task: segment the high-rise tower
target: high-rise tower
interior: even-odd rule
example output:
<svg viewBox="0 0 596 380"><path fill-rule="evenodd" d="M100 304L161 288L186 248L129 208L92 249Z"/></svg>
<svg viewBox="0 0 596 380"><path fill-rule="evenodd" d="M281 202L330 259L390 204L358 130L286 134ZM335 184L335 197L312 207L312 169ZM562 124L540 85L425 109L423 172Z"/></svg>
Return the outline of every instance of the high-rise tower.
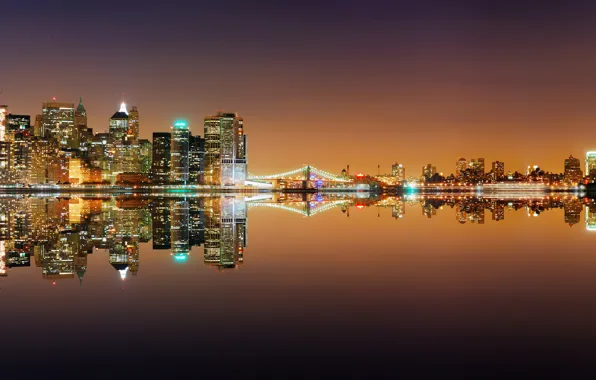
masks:
<svg viewBox="0 0 596 380"><path fill-rule="evenodd" d="M176 183L182 183L186 184L189 180L189 148L190 132L186 121L179 120L175 122L172 128L171 139L171 182Z"/></svg>
<svg viewBox="0 0 596 380"><path fill-rule="evenodd" d="M126 105L123 101L121 104L120 110L113 115L110 119L109 124L109 131L112 142L119 142L124 140L127 135L129 117L128 112L126 108Z"/></svg>
<svg viewBox="0 0 596 380"><path fill-rule="evenodd" d="M246 180L247 172L247 160L246 137L243 130L243 119L234 113L219 113L214 116L209 116L204 119L205 154L204 175L204 183L208 185L244 185Z"/></svg>
<svg viewBox="0 0 596 380"><path fill-rule="evenodd" d="M130 111L128 117L128 128L126 136L127 140L135 142L139 139L139 113L137 107L133 106Z"/></svg>

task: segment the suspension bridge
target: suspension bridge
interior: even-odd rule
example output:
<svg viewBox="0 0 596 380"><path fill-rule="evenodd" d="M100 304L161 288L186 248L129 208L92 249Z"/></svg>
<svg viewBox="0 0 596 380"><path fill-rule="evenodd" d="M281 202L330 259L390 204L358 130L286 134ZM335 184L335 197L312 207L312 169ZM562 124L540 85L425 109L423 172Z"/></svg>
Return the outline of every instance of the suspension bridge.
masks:
<svg viewBox="0 0 596 380"><path fill-rule="evenodd" d="M344 184L353 182L349 178L333 174L309 165L304 166L287 172L258 176L248 173L247 181L257 184L268 184L274 188L317 188L326 187L332 184Z"/></svg>

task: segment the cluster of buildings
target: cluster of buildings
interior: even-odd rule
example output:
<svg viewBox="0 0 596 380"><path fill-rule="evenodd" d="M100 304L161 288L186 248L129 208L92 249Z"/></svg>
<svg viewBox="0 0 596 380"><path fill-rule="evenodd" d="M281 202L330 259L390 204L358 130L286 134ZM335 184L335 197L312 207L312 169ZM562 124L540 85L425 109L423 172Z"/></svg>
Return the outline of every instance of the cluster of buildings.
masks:
<svg viewBox="0 0 596 380"><path fill-rule="evenodd" d="M139 110L134 106L129 110L124 102L109 120L108 131L96 133L88 125L87 112L81 98L78 104L57 102L55 98L50 102L42 103L42 112L32 121L30 116L10 113L7 105L0 106L0 183L29 185L42 184L70 184L74 185L93 184L160 184L226 186L241 186L245 184L247 173L247 150L242 118L234 113L221 113L204 118L204 136L193 136L186 121L176 121L167 132L153 133L153 141L139 138L140 124Z"/></svg>
<svg viewBox="0 0 596 380"><path fill-rule="evenodd" d="M218 269L234 268L243 262L243 256L246 245L246 204L243 199L232 197L212 198L143 199L135 198L29 198L25 199L5 198L0 200L0 276L8 274L8 269L34 265L40 268L43 278L54 281L61 279L82 279L87 269L88 256L98 250L107 251L109 264L118 271L122 280L129 274L135 275L139 272L140 258L139 251L140 245L152 242L153 250L166 250L177 261L186 261L193 247L204 247L203 263Z"/></svg>
<svg viewBox="0 0 596 380"><path fill-rule="evenodd" d="M552 184L572 185L592 183L596 182L596 152L587 152L585 163L585 175L582 170L580 160L570 155L564 162L564 171L560 173L554 173L546 172L536 165L528 166L525 173L506 171L504 161L493 161L487 172L484 158L474 158L470 159L460 158L455 165L455 172L447 176L437 172L436 166L429 164L423 166L420 177L414 179L423 183L464 183L471 184L505 182L542 182ZM391 175L377 176L381 181L390 184L398 184L407 181L405 168L402 164L393 163Z"/></svg>

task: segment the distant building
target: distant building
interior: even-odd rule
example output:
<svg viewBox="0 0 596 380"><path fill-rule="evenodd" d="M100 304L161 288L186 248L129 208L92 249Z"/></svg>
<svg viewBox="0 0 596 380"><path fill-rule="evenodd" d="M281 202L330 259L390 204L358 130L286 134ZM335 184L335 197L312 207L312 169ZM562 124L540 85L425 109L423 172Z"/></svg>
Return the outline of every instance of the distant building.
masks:
<svg viewBox="0 0 596 380"><path fill-rule="evenodd" d="M88 145L86 145L90 143L90 136L88 135L87 120L87 114L81 97L78 105L74 113L75 134L73 144L71 144L79 150L83 144L84 150L88 150Z"/></svg>
<svg viewBox="0 0 596 380"><path fill-rule="evenodd" d="M126 136L127 140L135 142L138 140L139 134L139 114L138 110L136 106L132 106L132 107L129 113L128 128Z"/></svg>
<svg viewBox="0 0 596 380"><path fill-rule="evenodd" d="M431 165L432 164L427 164L427 165L422 167L422 176L429 178L436 174L436 167Z"/></svg>
<svg viewBox="0 0 596 380"><path fill-rule="evenodd" d="M479 177L479 178L484 176L485 172L485 162L484 158L480 158L476 159L471 159L469 163L469 167L472 171L474 176Z"/></svg>
<svg viewBox="0 0 596 380"><path fill-rule="evenodd" d="M405 168L402 164L394 163L392 166L392 175L397 178L395 179L398 181L405 181L406 176L405 173Z"/></svg>
<svg viewBox="0 0 596 380"><path fill-rule="evenodd" d="M171 134L169 133L155 132L157 133L153 133L152 159L151 178L154 183L161 184L168 183L170 179L171 165Z"/></svg>
<svg viewBox="0 0 596 380"><path fill-rule="evenodd" d="M11 146L10 142L4 141L0 141L0 182L6 183L11 182L12 178L11 179L10 160Z"/></svg>
<svg viewBox="0 0 596 380"><path fill-rule="evenodd" d="M468 163L466 159L464 158L460 158L456 163L456 172L455 174L458 178L462 176L462 172L466 172L465 171L468 167Z"/></svg>
<svg viewBox="0 0 596 380"><path fill-rule="evenodd" d="M188 183L189 179L189 149L190 131L186 122L187 121L176 121L172 127L171 138L171 157L170 164L171 166L170 179L172 183Z"/></svg>
<svg viewBox="0 0 596 380"><path fill-rule="evenodd" d="M565 159L564 166L564 180L569 183L573 184L577 184L581 181L583 177L583 173L580 166L580 160L570 155L569 158Z"/></svg>
<svg viewBox="0 0 596 380"><path fill-rule="evenodd" d="M114 157L112 169L112 174L115 178L120 173L140 173L139 145L125 141L121 141L114 144Z"/></svg>
<svg viewBox="0 0 596 380"><path fill-rule="evenodd" d="M572 196L571 198L564 200L564 213L565 223L571 226L580 222L581 218L581 213L583 209L583 205L579 199Z"/></svg>
<svg viewBox="0 0 596 380"><path fill-rule="evenodd" d="M14 141L15 134L20 133L24 134L26 136L32 135L32 130L29 115L20 115L8 114L6 117L5 141Z"/></svg>
<svg viewBox="0 0 596 380"><path fill-rule="evenodd" d="M504 163L505 162L495 161L493 162L492 163L492 171L495 180L498 180L504 177L505 174Z"/></svg>
<svg viewBox="0 0 596 380"><path fill-rule="evenodd" d="M596 179L596 151L591 151L586 153L586 175L590 177L592 179Z"/></svg>
<svg viewBox="0 0 596 380"><path fill-rule="evenodd" d="M77 148L75 141L75 122L74 118L75 110L73 103L62 103L54 101L50 102L42 103L42 121L41 130L42 136L49 138L53 138L57 140L60 148Z"/></svg>
<svg viewBox="0 0 596 380"><path fill-rule="evenodd" d="M152 158L152 144L149 140L145 139L138 139L139 149L140 172L144 174L150 174L151 170Z"/></svg>
<svg viewBox="0 0 596 380"><path fill-rule="evenodd" d="M190 136L189 149L189 183L194 184L201 184L201 179L204 173L204 162L205 144L205 140L200 136Z"/></svg>
<svg viewBox="0 0 596 380"><path fill-rule="evenodd" d="M121 104L120 110L111 117L109 121L109 132L111 141L116 142L120 142L124 140L127 134L129 127L129 119L128 112L126 108L126 105L123 101Z"/></svg>
<svg viewBox="0 0 596 380"><path fill-rule="evenodd" d="M234 113L219 113L214 116L208 116L204 120L205 155L204 174L204 184L209 185L244 185L247 177L247 158L246 139L243 128L243 119Z"/></svg>
<svg viewBox="0 0 596 380"><path fill-rule="evenodd" d="M0 105L0 141L5 141L6 125L6 118L8 114L8 106L6 105Z"/></svg>

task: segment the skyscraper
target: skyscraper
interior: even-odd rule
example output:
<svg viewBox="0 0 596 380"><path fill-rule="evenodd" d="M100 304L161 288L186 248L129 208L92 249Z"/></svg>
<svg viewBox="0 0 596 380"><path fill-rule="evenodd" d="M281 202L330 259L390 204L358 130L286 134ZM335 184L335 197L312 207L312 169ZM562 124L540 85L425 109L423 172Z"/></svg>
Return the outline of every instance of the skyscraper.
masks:
<svg viewBox="0 0 596 380"><path fill-rule="evenodd" d="M129 113L128 128L126 136L127 140L135 142L138 140L139 134L139 113L137 107L133 106Z"/></svg>
<svg viewBox="0 0 596 380"><path fill-rule="evenodd" d="M112 142L119 142L124 140L127 135L128 129L128 125L129 121L128 112L126 108L126 105L123 101L121 104L120 110L113 115L110 119L109 124L109 129L110 137Z"/></svg>
<svg viewBox="0 0 596 380"><path fill-rule="evenodd" d="M590 177L592 179L596 179L596 151L590 151L586 153L586 165L585 169L586 171L586 175Z"/></svg>
<svg viewBox="0 0 596 380"><path fill-rule="evenodd" d="M392 166L392 174L395 178L396 176L397 181L405 181L405 168L402 164L394 163Z"/></svg>
<svg viewBox="0 0 596 380"><path fill-rule="evenodd" d="M77 150L81 148L81 145L85 145L90 142L87 135L87 113L82 101L82 96L76 109L74 114L76 135L73 145L76 145ZM85 150L87 150L89 146L85 146Z"/></svg>
<svg viewBox="0 0 596 380"><path fill-rule="evenodd" d="M569 158L565 159L564 168L564 180L568 183L573 184L577 184L581 181L583 177L583 173L580 166L580 160L570 155Z"/></svg>
<svg viewBox="0 0 596 380"><path fill-rule="evenodd" d="M150 174L151 170L152 158L152 144L149 140L145 139L138 140L139 148L140 172L144 174Z"/></svg>
<svg viewBox="0 0 596 380"><path fill-rule="evenodd" d="M0 141L5 141L6 123L6 117L8 113L8 106L6 105L0 105Z"/></svg>
<svg viewBox="0 0 596 380"><path fill-rule="evenodd" d="M182 183L186 184L189 180L189 148L190 132L186 121L179 120L175 122L172 128L171 139L171 177L170 179L172 183Z"/></svg>
<svg viewBox="0 0 596 380"><path fill-rule="evenodd" d="M494 177L495 180L498 180L505 176L504 165L504 163L499 161L495 161L493 162L492 163L492 170Z"/></svg>
<svg viewBox="0 0 596 380"><path fill-rule="evenodd" d="M199 184L204 173L204 165L205 141L202 137L198 136L190 136L189 151L189 183L194 184Z"/></svg>
<svg viewBox="0 0 596 380"><path fill-rule="evenodd" d="M54 98L52 102L47 102L42 104L42 119L41 132L43 137L53 138L57 140L60 148L77 148L74 143L73 139L75 131L74 117L75 109L73 103L62 103L56 102Z"/></svg>
<svg viewBox="0 0 596 380"><path fill-rule="evenodd" d="M204 120L205 155L204 174L204 183L208 185L244 185L247 174L247 160L246 137L243 130L243 119L239 117L234 113L219 113L215 116L208 116Z"/></svg>
<svg viewBox="0 0 596 380"><path fill-rule="evenodd" d="M14 137L16 133L23 133L26 137L32 134L29 115L18 115L8 114L6 117L5 141L14 141Z"/></svg>
<svg viewBox="0 0 596 380"><path fill-rule="evenodd" d="M469 165L469 167L477 178L480 178L484 176L485 172L485 162L484 158L480 158L476 159L471 159Z"/></svg>
<svg viewBox="0 0 596 380"><path fill-rule="evenodd" d="M468 165L467 160L464 158L460 158L456 163L456 171L455 176L459 178L460 177L462 176L462 172L463 172L467 169Z"/></svg>
<svg viewBox="0 0 596 380"><path fill-rule="evenodd" d="M168 183L170 178L171 166L171 133L165 133L157 132L153 134L152 160L151 173L151 178L154 183L161 184Z"/></svg>
<svg viewBox="0 0 596 380"><path fill-rule="evenodd" d="M422 176L426 177L427 179L433 176L436 172L436 167L431 165L432 164L427 164L427 165L422 167Z"/></svg>

